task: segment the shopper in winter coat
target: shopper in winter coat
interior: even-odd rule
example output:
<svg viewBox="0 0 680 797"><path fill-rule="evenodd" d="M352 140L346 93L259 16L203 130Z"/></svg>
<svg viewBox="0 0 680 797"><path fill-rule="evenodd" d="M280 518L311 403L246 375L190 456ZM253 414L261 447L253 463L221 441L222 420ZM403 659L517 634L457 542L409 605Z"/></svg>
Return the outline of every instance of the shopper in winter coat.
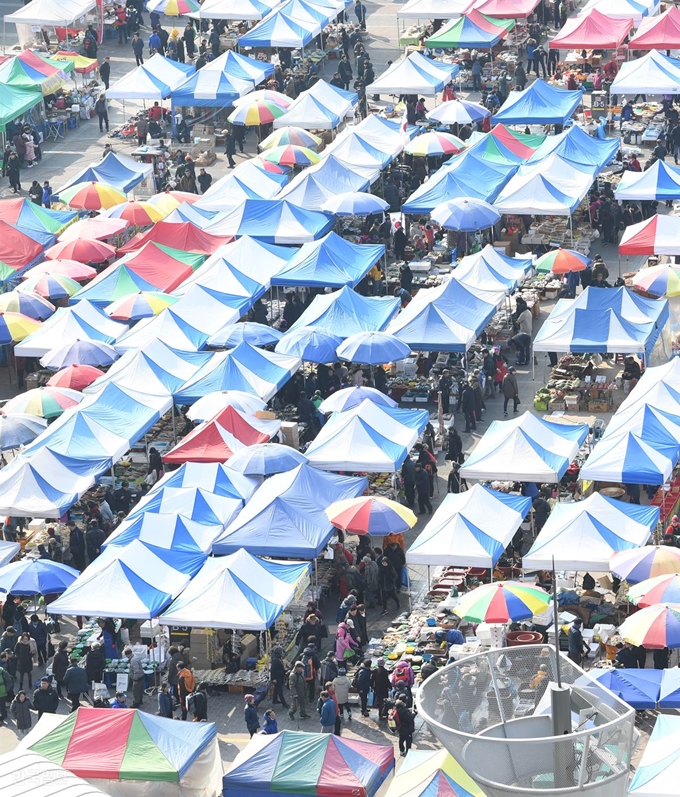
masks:
<svg viewBox="0 0 680 797"><path fill-rule="evenodd" d="M272 735L278 733L278 724L276 719L276 715L273 709L268 709L264 715L264 722L262 730L262 733L266 735Z"/></svg>
<svg viewBox="0 0 680 797"><path fill-rule="evenodd" d="M463 447L462 440L458 432L453 425L450 425L448 433L448 450L445 459L454 463L458 463L462 464L462 457Z"/></svg>
<svg viewBox="0 0 680 797"><path fill-rule="evenodd" d="M346 669L342 666L338 672L338 676L332 680L332 686L336 696L340 717L344 717L344 710L347 709L347 718L351 721L351 707L349 703L349 694L351 683L346 674Z"/></svg>
<svg viewBox="0 0 680 797"><path fill-rule="evenodd" d="M194 675L189 668L185 666L184 662L180 661L177 666L179 703L181 704L182 716L182 720L187 720L188 706L187 701L190 694L194 691L196 683Z"/></svg>
<svg viewBox="0 0 680 797"><path fill-rule="evenodd" d="M64 677L69 664L68 643L66 640L62 640L59 644L52 663L52 672L55 682L57 695L59 698L63 697L62 688Z"/></svg>
<svg viewBox="0 0 680 797"><path fill-rule="evenodd" d="M38 720L45 713L56 714L59 701L56 691L53 689L47 676L43 676L38 687L33 694L33 706L38 712Z"/></svg>
<svg viewBox="0 0 680 797"><path fill-rule="evenodd" d="M399 722L399 747L401 756L405 756L411 747L415 728L415 718L412 710L410 710L402 700L397 700L395 705Z"/></svg>
<svg viewBox="0 0 680 797"><path fill-rule="evenodd" d="M336 705L329 692L325 690L321 692L320 697L322 704L319 721L321 725L321 729L323 733L333 733L335 727L336 713Z"/></svg>
<svg viewBox="0 0 680 797"><path fill-rule="evenodd" d="M65 674L63 683L67 693L68 697L71 702L71 712L75 712L78 708L80 704L80 697L83 693L87 696L89 693L89 683L85 669L79 666L78 659L71 657L69 666Z"/></svg>
<svg viewBox="0 0 680 797"><path fill-rule="evenodd" d="M336 635L336 658L339 663L354 659L355 653L359 646L352 638L347 625L343 622L338 627Z"/></svg>
<svg viewBox="0 0 680 797"><path fill-rule="evenodd" d="M170 646L168 649L167 676L167 681L171 688L171 691L174 695L175 699L179 699L178 686L178 665L182 660L182 654L176 646Z"/></svg>
<svg viewBox="0 0 680 797"><path fill-rule="evenodd" d="M371 687L374 692L374 705L378 707L379 719L385 719L385 704L390 692L390 685L389 674L385 668L385 661L381 657L377 662L377 667L371 671Z"/></svg>
<svg viewBox="0 0 680 797"><path fill-rule="evenodd" d="M272 702L274 704L280 704L287 708L288 706L284 698L283 689L285 682L285 666L283 660L283 650L278 646L273 649L270 672L270 678L274 685L274 692Z"/></svg>
<svg viewBox="0 0 680 797"><path fill-rule="evenodd" d="M519 402L519 389L514 367L510 367L503 379L502 385L502 389L504 397L504 415L507 416L508 403L512 398L513 404L513 412L517 413L517 409Z"/></svg>
<svg viewBox="0 0 680 797"><path fill-rule="evenodd" d="M369 717L368 705L367 704L371 681L371 659L366 659L361 664L355 676L354 682L360 694L361 712L362 716Z"/></svg>
<svg viewBox="0 0 680 797"><path fill-rule="evenodd" d="M31 639L28 633L23 633L21 636L14 649L14 653L17 664L17 670L19 678L19 689L23 688L24 676L26 677L27 684L27 688L31 688L31 675L34 664L38 664L37 649L35 641Z"/></svg>
<svg viewBox="0 0 680 797"><path fill-rule="evenodd" d="M244 696L245 705L244 712L244 717L247 729L251 737L258 731L260 726L258 714L254 702L254 697L251 693Z"/></svg>
<svg viewBox="0 0 680 797"><path fill-rule="evenodd" d="M327 652L326 657L321 661L320 674L321 683L324 684L331 682L338 676L338 664L336 660L335 651L333 650Z"/></svg>
<svg viewBox="0 0 680 797"><path fill-rule="evenodd" d="M310 717L306 710L306 685L304 677L304 666L302 662L296 662L293 669L289 675L288 685L291 693L292 700L288 715L291 720L295 718L295 714L299 706L299 715L300 719L306 719Z"/></svg>
<svg viewBox="0 0 680 797"><path fill-rule="evenodd" d="M207 686L205 683L201 682L193 693L188 697L188 703L194 715L194 721L199 722L208 720L208 707Z"/></svg>
<svg viewBox="0 0 680 797"><path fill-rule="evenodd" d="M172 719L173 715L173 698L171 692L171 688L169 682L162 682L158 697L159 716Z"/></svg>
<svg viewBox="0 0 680 797"><path fill-rule="evenodd" d="M45 623L39 619L38 615L34 614L30 617L29 630L29 634L36 644L38 655L38 664L41 665L47 661L47 654L46 650L47 640L47 629Z"/></svg>
<svg viewBox="0 0 680 797"><path fill-rule="evenodd" d="M395 601L397 609L400 609L400 603L396 593L397 583L397 574L389 560L385 556L380 560L379 569L379 581L381 592L383 610L382 615L387 614L387 598L390 597ZM429 480L426 473L418 465L417 472L419 467L421 473L423 473L426 486L425 489L429 491Z"/></svg>
<svg viewBox="0 0 680 797"><path fill-rule="evenodd" d="M106 662L104 654L104 650L99 642L93 642L90 651L86 654L85 667L87 677L89 682L101 683L103 679L103 672Z"/></svg>
<svg viewBox="0 0 680 797"><path fill-rule="evenodd" d="M25 692L21 689L17 694L10 707L11 713L16 720L17 728L22 736L26 736L32 725L32 719L30 711L32 707Z"/></svg>

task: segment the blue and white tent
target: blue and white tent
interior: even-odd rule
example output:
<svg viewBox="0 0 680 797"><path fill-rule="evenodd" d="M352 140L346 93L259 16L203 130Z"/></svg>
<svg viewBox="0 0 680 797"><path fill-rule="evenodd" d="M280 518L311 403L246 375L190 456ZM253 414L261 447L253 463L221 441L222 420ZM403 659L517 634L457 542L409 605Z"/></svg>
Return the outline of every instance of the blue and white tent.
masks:
<svg viewBox="0 0 680 797"><path fill-rule="evenodd" d="M677 447L680 454L680 406L672 413L666 412L643 402L628 409L620 408L614 415L608 425L603 439L622 435L629 431L654 447Z"/></svg>
<svg viewBox="0 0 680 797"><path fill-rule="evenodd" d="M206 0L200 6L198 11L185 15L195 19L225 19L243 21L259 21L268 15L278 4L277 0L233 0ZM233 53L230 49L227 53Z"/></svg>
<svg viewBox="0 0 680 797"><path fill-rule="evenodd" d="M644 298L623 287L606 290L590 287L574 300L559 300L549 317L538 332L533 344L534 351L609 353L635 353L649 355L669 317L668 302Z"/></svg>
<svg viewBox="0 0 680 797"><path fill-rule="evenodd" d="M454 279L471 290L496 292L501 291L512 291L523 282L532 266L532 259L513 258L503 255L494 248L491 244L487 244L480 252L462 258L454 270L453 275Z"/></svg>
<svg viewBox="0 0 680 797"><path fill-rule="evenodd" d="M302 23L276 11L266 17L247 33L239 38L239 48L252 47L289 48L293 49L302 48L308 44L320 33L321 27L319 23Z"/></svg>
<svg viewBox="0 0 680 797"><path fill-rule="evenodd" d="M413 52L407 58L397 60L382 74L373 83L366 87L367 94L390 95L414 94L431 96L435 95L460 72L459 65L430 59L418 52Z"/></svg>
<svg viewBox="0 0 680 797"><path fill-rule="evenodd" d="M112 152L110 152L97 163L90 166L79 172L60 188L60 192L66 188L81 182L102 182L117 188L125 193L132 191L137 185L146 179L153 177L153 164L140 163L127 156Z"/></svg>
<svg viewBox="0 0 680 797"><path fill-rule="evenodd" d="M662 670L662 675L658 709L669 709L680 708L680 669L676 668Z"/></svg>
<svg viewBox="0 0 680 797"><path fill-rule="evenodd" d="M595 447L581 469L581 478L615 483L660 485L668 481L678 460L678 445L676 440L669 444L664 444L654 440L647 441L644 437L629 431L621 430L621 434L604 437Z"/></svg>
<svg viewBox="0 0 680 797"><path fill-rule="evenodd" d="M145 496L126 518L130 520L155 514L166 518L170 515L176 515L200 524L224 527L233 520L244 505L244 499L219 495L198 487L177 488L165 486ZM253 479L251 494L257 486Z"/></svg>
<svg viewBox="0 0 680 797"><path fill-rule="evenodd" d="M290 379L300 366L301 359L261 350L243 342L231 350L215 353L209 362L198 371L175 395L176 402L184 404L192 404L200 398L210 393L223 390L239 390L259 396L265 400L271 399L280 388Z"/></svg>
<svg viewBox="0 0 680 797"><path fill-rule="evenodd" d="M170 488L177 489L200 488L218 496L248 500L252 495L258 485L257 481L230 470L220 463L184 463L179 468L166 474L153 488L148 495L150 496L163 489Z"/></svg>
<svg viewBox="0 0 680 797"><path fill-rule="evenodd" d="M429 417L427 411L398 409L381 406L367 399L359 405L343 412L334 413L305 452L311 466L324 470L364 472L394 472L398 470L427 424Z"/></svg>
<svg viewBox="0 0 680 797"><path fill-rule="evenodd" d="M290 329L298 329L305 326L323 328L343 338L361 331L382 331L399 309L399 299L391 297L363 297L346 286L330 294L317 295Z"/></svg>
<svg viewBox="0 0 680 797"><path fill-rule="evenodd" d="M369 141L362 136L361 131L350 128L345 128L334 141L323 150L323 156L327 157L331 155L348 169L352 169L356 166L367 169L375 169L378 173L388 165L394 158L393 154L380 148L377 142Z"/></svg>
<svg viewBox="0 0 680 797"><path fill-rule="evenodd" d="M601 670L591 669L589 675L616 695L633 708L637 710L655 710L659 699L662 677L666 671L651 669L608 668Z"/></svg>
<svg viewBox="0 0 680 797"><path fill-rule="evenodd" d="M106 93L107 99L126 99L159 100L166 99L191 75L196 71L194 64L181 63L165 57L159 53L155 53L152 57L110 86Z"/></svg>
<svg viewBox="0 0 680 797"><path fill-rule="evenodd" d="M335 530L325 514L325 509L334 501L362 496L367 487L367 479L325 473L303 463L293 470L277 474L265 480L246 506L215 543L212 551L217 555L231 554L243 548L253 555L292 557L311 559L317 557L327 544Z"/></svg>
<svg viewBox="0 0 680 797"><path fill-rule="evenodd" d="M252 90L255 84L251 79L237 77L228 73L226 69L215 67L216 61L212 61L189 78L172 92L172 107L228 107ZM216 60L225 60L221 58Z"/></svg>
<svg viewBox="0 0 680 797"><path fill-rule="evenodd" d="M284 199L295 205L312 210L318 209L326 200L340 193L367 190L373 181L375 169L364 169L357 167L350 169L330 154L318 164L303 170L281 191L279 198Z"/></svg>
<svg viewBox="0 0 680 797"><path fill-rule="evenodd" d="M675 797L680 779L680 717L659 714L629 787L628 794L632 797ZM665 669L664 673L674 671Z"/></svg>
<svg viewBox="0 0 680 797"><path fill-rule="evenodd" d="M515 481L547 483L558 483L575 457L588 434L589 428L587 424L558 423L540 418L527 411L521 415L510 420L493 422L461 468L461 476L466 479L482 480L495 479L511 479Z"/></svg>
<svg viewBox="0 0 680 797"><path fill-rule="evenodd" d="M233 209L248 199L271 199L275 197L288 180L287 176L267 172L257 167L249 160L240 164L232 171L212 184L208 191L200 197L193 207L201 211L208 211L221 213Z"/></svg>
<svg viewBox="0 0 680 797"><path fill-rule="evenodd" d="M527 161L527 163L538 163L548 156L555 153L565 160L580 165L590 165L600 170L612 160L618 151L621 142L619 138L601 140L589 135L579 125L573 125L566 130L555 136L548 136Z"/></svg>
<svg viewBox="0 0 680 797"><path fill-rule="evenodd" d="M493 568L508 545L531 507L531 498L501 493L477 484L464 493L447 495L433 516L406 553L406 564L478 567ZM489 524L489 518L493 518L493 524Z"/></svg>
<svg viewBox="0 0 680 797"><path fill-rule="evenodd" d="M226 213L220 220L206 228L207 232L219 236L232 235L236 237L247 235L269 243L280 244L300 244L320 238L332 229L335 217L319 212L306 210L284 200L268 200L248 199L233 210Z"/></svg>
<svg viewBox="0 0 680 797"><path fill-rule="evenodd" d="M649 200L668 201L680 198L680 168L666 163L662 160L657 160L651 167L642 172L624 171L620 182L615 192L616 200Z"/></svg>
<svg viewBox="0 0 680 797"><path fill-rule="evenodd" d="M659 507L629 504L594 493L585 500L569 503L557 503L530 550L523 558L523 566L528 570L552 568L553 557L556 569L598 572L608 572L610 558L613 553L640 547L647 542L659 519Z"/></svg>
<svg viewBox="0 0 680 797"><path fill-rule="evenodd" d="M347 91L333 86L325 81L319 80L311 88L301 93L288 109L286 113L274 120L274 127L278 128L291 125L309 129L334 129L347 116L358 102L358 95L354 92Z"/></svg>
<svg viewBox="0 0 680 797"><path fill-rule="evenodd" d="M184 320L175 310L179 302L172 307L168 307L156 316L141 321L128 333L120 338L115 347L121 354L127 351L142 349L156 340L163 341L169 346L177 350L193 352L197 351L203 347L212 332L203 331L192 324ZM236 311L232 311L232 320L236 320L240 316Z"/></svg>
<svg viewBox="0 0 680 797"><path fill-rule="evenodd" d="M168 550L193 550L198 553L210 554L214 540L224 528L222 523L210 524L200 523L174 513L166 514L146 512L127 519L113 531L106 540L104 547L115 546L122 547L136 540L149 545Z"/></svg>
<svg viewBox="0 0 680 797"><path fill-rule="evenodd" d="M222 71L232 77L242 80L250 80L256 86L263 82L266 78L273 74L275 68L272 63L243 55L230 49L217 58L207 64L201 70ZM219 13L209 15L204 13L204 17L221 19L226 17L221 17ZM201 12L206 12L206 3L202 3ZM240 5L239 15L245 11L243 4ZM218 0L224 9L224 0ZM248 17L237 16L240 21ZM240 0L235 0L239 4Z"/></svg>
<svg viewBox="0 0 680 797"><path fill-rule="evenodd" d="M356 286L377 262L383 257L385 250L384 245L354 244L344 239L332 230L320 240L304 244L293 256L286 266L272 279L272 285L288 285L326 287Z"/></svg>
<svg viewBox="0 0 680 797"><path fill-rule="evenodd" d="M494 117L494 124L502 123L506 125L533 124L564 124L572 115L582 101L583 90L569 91L552 86L545 82L537 80L522 92L511 92L508 98Z"/></svg>
<svg viewBox="0 0 680 797"><path fill-rule="evenodd" d="M302 24L306 25L318 24L323 28L337 15L338 9L333 13L330 8L323 9L315 3L308 3L303 0L286 0L276 11Z"/></svg>
<svg viewBox="0 0 680 797"><path fill-rule="evenodd" d="M161 616L160 622L169 625L193 626L265 631L270 627L292 601L294 596L308 581L312 565L308 562L279 561L257 558L242 549L228 556L210 558L185 590Z"/></svg>
<svg viewBox="0 0 680 797"><path fill-rule="evenodd" d="M174 209L162 220L167 223L172 223L181 224L185 222L189 222L199 228L204 229L219 215L217 211L211 210L206 210L189 203L184 202Z"/></svg>

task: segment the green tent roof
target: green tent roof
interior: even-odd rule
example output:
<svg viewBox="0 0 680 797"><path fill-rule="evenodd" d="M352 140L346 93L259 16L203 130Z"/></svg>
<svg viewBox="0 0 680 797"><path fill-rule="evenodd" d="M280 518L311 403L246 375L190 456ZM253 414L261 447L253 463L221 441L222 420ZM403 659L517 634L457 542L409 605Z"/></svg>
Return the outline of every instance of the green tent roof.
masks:
<svg viewBox="0 0 680 797"><path fill-rule="evenodd" d="M40 88L27 89L10 86L0 82L0 132L6 132L6 128L7 124L17 118L36 105L44 100Z"/></svg>

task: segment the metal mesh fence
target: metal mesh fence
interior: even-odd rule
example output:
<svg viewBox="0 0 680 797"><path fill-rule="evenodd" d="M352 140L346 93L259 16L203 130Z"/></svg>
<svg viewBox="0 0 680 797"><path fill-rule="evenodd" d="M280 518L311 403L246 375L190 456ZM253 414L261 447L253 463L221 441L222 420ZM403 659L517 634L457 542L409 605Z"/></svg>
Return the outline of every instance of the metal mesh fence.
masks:
<svg viewBox="0 0 680 797"><path fill-rule="evenodd" d="M569 660L560 656L561 684L571 687L567 696L570 732L565 735L554 735L551 697L557 678L555 651L547 646L537 645L495 650L465 658L439 671L423 684L418 697L418 709L432 731L490 797L535 791L567 793L587 790L594 796L613 797L625 794L634 732L634 711L589 677Z"/></svg>

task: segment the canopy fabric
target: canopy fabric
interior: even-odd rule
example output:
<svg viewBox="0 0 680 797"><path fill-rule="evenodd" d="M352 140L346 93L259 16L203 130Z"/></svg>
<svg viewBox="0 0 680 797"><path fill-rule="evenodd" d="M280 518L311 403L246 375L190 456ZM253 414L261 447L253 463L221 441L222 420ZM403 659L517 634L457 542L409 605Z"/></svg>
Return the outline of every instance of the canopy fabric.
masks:
<svg viewBox="0 0 680 797"><path fill-rule="evenodd" d="M468 141L468 149L476 153L478 157L505 165L512 164L521 165L530 158L543 143L550 140L560 140L556 137L549 137L545 135L520 132L512 129L502 124L495 124L489 133L474 132Z"/></svg>
<svg viewBox="0 0 680 797"><path fill-rule="evenodd" d="M367 92L373 94L424 94L432 96L442 90L444 86L458 74L460 68L455 64L447 64L427 58L418 52L413 52L407 58L398 60L393 64L373 83L366 87Z"/></svg>
<svg viewBox="0 0 680 797"><path fill-rule="evenodd" d="M591 670L592 677L633 708L637 710L656 709L659 698L662 678L665 671L641 669L624 668L618 669L611 668L606 670Z"/></svg>
<svg viewBox="0 0 680 797"><path fill-rule="evenodd" d="M145 233L135 236L124 246L118 250L119 254L126 254L138 251L145 244L151 242L188 253L207 255L213 254L220 246L233 240L231 236L221 236L200 229L190 222L178 223L170 223L161 220Z"/></svg>
<svg viewBox="0 0 680 797"><path fill-rule="evenodd" d="M63 767L75 775L93 781L138 781L179 783L181 788L215 788L215 758L220 761L215 723L198 723L177 725L170 719L133 709L119 711L99 708L81 707L76 712L65 715L47 715L48 722L39 721L29 736L20 743L23 751L32 751ZM201 772L191 776L191 767L202 758Z"/></svg>
<svg viewBox="0 0 680 797"><path fill-rule="evenodd" d="M74 70L74 62L53 61L49 58L31 50L24 50L16 56L4 62L0 68L0 80L11 86L33 90L38 85L43 95L51 94L68 80L67 74Z"/></svg>
<svg viewBox="0 0 680 797"><path fill-rule="evenodd" d="M248 199L233 210L228 212L206 229L212 236L237 237L248 235L268 243L281 244L300 244L318 239L331 230L335 219L331 216L317 211L304 210L284 200L270 200Z"/></svg>
<svg viewBox="0 0 680 797"><path fill-rule="evenodd" d="M199 11L186 15L196 19L206 18L211 19L218 19L254 21L258 21L269 14L278 4L277 0L208 0L200 5Z"/></svg>
<svg viewBox="0 0 680 797"><path fill-rule="evenodd" d="M458 17L465 13L473 4L474 0L410 0L406 4L397 11L397 19L420 19L424 20L435 19L450 19Z"/></svg>
<svg viewBox="0 0 680 797"><path fill-rule="evenodd" d="M263 420L240 412L232 406L228 406L213 418L196 427L162 458L165 463L178 464L185 462L225 462L236 452L251 445L269 442L280 430L281 422L277 420Z"/></svg>
<svg viewBox="0 0 680 797"><path fill-rule="evenodd" d="M301 359L258 349L243 341L233 349L223 352L218 352L174 395L178 403L191 404L207 394L226 389L239 390L256 395L267 401L288 381L301 365Z"/></svg>
<svg viewBox="0 0 680 797"><path fill-rule="evenodd" d="M397 472L430 419L426 411L396 409L379 405L367 398L360 404L343 412L334 413L305 452L311 466L324 470L359 472Z"/></svg>
<svg viewBox="0 0 680 797"><path fill-rule="evenodd" d="M175 248L154 242L149 241L117 262L108 267L97 276L88 286L96 285L110 275L121 266L135 273L137 277L153 285L156 290L167 292L172 292L192 276L192 275L206 260L206 255L183 251L181 248Z"/></svg>
<svg viewBox="0 0 680 797"><path fill-rule="evenodd" d="M313 40L320 32L321 27L318 22L303 22L298 19L291 18L280 12L274 12L266 17L247 33L239 37L239 48L249 47L292 48L303 48Z"/></svg>
<svg viewBox="0 0 680 797"><path fill-rule="evenodd" d="M38 25L50 27L68 27L73 25L94 8L96 4L95 0L60 0L56 2L52 0L39 0L29 9L27 5L4 17L5 22L12 22L25 25Z"/></svg>
<svg viewBox="0 0 680 797"><path fill-rule="evenodd" d="M347 498L357 498L367 489L367 480L363 478L340 476L323 472L303 463L291 471L276 474L265 480L238 516L212 546L214 554L219 555L234 553L242 548L254 555L311 559L319 555L335 531L325 513L325 509L335 501Z"/></svg>
<svg viewBox="0 0 680 797"><path fill-rule="evenodd" d="M533 343L534 351L622 353L637 353L649 355L667 320L669 313L667 301L646 299L623 287L608 290L589 287L575 300L559 300L549 317L539 331Z"/></svg>
<svg viewBox="0 0 680 797"><path fill-rule="evenodd" d="M678 446L676 442L664 445L655 441L647 442L643 436L625 430L622 435L614 435L600 441L590 455L581 470L582 478L609 482L633 484L663 484L668 481L678 460Z"/></svg>
<svg viewBox="0 0 680 797"><path fill-rule="evenodd" d="M309 326L325 329L344 338L362 331L380 331L384 329L392 317L399 311L399 299L391 297L363 297L347 286L328 294L320 294L314 297L312 302L292 326L291 330Z"/></svg>
<svg viewBox="0 0 680 797"><path fill-rule="evenodd" d="M73 295L69 301L70 304L76 304L83 299L87 299L95 305L101 307L105 307L115 300L127 296L143 291L155 291L157 287L142 278L123 264L108 268L109 273L104 278L100 275L90 283Z"/></svg>
<svg viewBox="0 0 680 797"><path fill-rule="evenodd" d="M0 219L0 263L7 267L18 271L32 264L43 251L43 244L36 240L40 234L34 231L29 234Z"/></svg>
<svg viewBox="0 0 680 797"><path fill-rule="evenodd" d="M589 428L587 424L565 424L543 419L528 412L510 420L493 422L461 468L461 478L478 480L497 479L511 479L520 481L544 483L558 483L575 457L588 434Z"/></svg>
<svg viewBox="0 0 680 797"><path fill-rule="evenodd" d="M160 622L169 625L265 631L273 624L309 580L311 564L258 558L242 549L231 555L208 559L202 568L179 598L161 615Z"/></svg>
<svg viewBox="0 0 680 797"><path fill-rule="evenodd" d="M182 106L195 107L230 107L234 101L243 96L253 89L253 81L240 79L229 75L223 71L209 70L203 68L191 76L183 83L172 91L172 107Z"/></svg>
<svg viewBox="0 0 680 797"><path fill-rule="evenodd" d="M503 290L512 291L525 280L528 271L532 266L531 259L512 258L499 253L491 244L487 244L480 252L462 258L453 273L453 278L469 289L496 292Z"/></svg>
<svg viewBox="0 0 680 797"><path fill-rule="evenodd" d="M680 670L675 668L663 670L660 691L658 708L663 709L676 708L680 707Z"/></svg>
<svg viewBox="0 0 680 797"><path fill-rule="evenodd" d="M654 0L590 0L585 5L578 13L581 15L588 13L595 8L606 17L613 19L632 19L634 24L633 27L638 29L641 23L648 15L656 13L659 7L659 3Z"/></svg>
<svg viewBox="0 0 680 797"><path fill-rule="evenodd" d="M168 515L157 513L138 514L133 518L127 518L107 537L103 548L125 546L136 540L151 546L173 552L188 551L207 554L211 552L213 541L223 529L222 523L210 524L200 523L178 515Z"/></svg>
<svg viewBox="0 0 680 797"><path fill-rule="evenodd" d="M680 198L680 168L667 164L662 160L657 160L652 166L643 172L625 171L615 193L615 199L620 200L661 200L668 201Z"/></svg>
<svg viewBox="0 0 680 797"><path fill-rule="evenodd" d="M500 20L485 15L476 10L468 10L465 15L456 20L451 22L425 41L426 46L446 49L465 48L490 49L506 36L515 26L514 20Z"/></svg>
<svg viewBox="0 0 680 797"><path fill-rule="evenodd" d="M338 126L358 102L358 95L354 92L347 91L330 85L327 81L319 80L313 86L300 94L283 115L274 120L274 128L279 128L287 126L295 126L307 129L332 129Z"/></svg>
<svg viewBox="0 0 680 797"><path fill-rule="evenodd" d="M610 90L619 94L628 95L635 95L639 93L648 93L653 95L676 94L680 93L680 60L667 56L653 49L640 58L622 63L618 73L611 85Z"/></svg>
<svg viewBox="0 0 680 797"><path fill-rule="evenodd" d="M97 163L92 164L76 174L58 190L62 191L78 183L85 182L100 182L114 187L125 193L132 191L135 187L145 180L153 177L153 164L140 163L125 155L109 152Z"/></svg>
<svg viewBox="0 0 680 797"><path fill-rule="evenodd" d="M539 4L541 0L476 0L472 7L477 11L488 17L497 17L501 19L526 19L533 14L534 11Z"/></svg>
<svg viewBox="0 0 680 797"><path fill-rule="evenodd" d="M238 165L233 171L216 181L198 200L193 207L198 210L221 212L236 208L244 201L248 199L272 199L279 193L287 178L283 175L269 173L255 167L251 161L246 161ZM216 220L221 217L217 215Z"/></svg>
<svg viewBox="0 0 680 797"><path fill-rule="evenodd" d="M619 254L632 255L662 254L675 255L680 255L680 216L655 215L641 222L628 226L624 231L619 246Z"/></svg>
<svg viewBox="0 0 680 797"><path fill-rule="evenodd" d="M104 792L69 772L65 769L42 756L24 749L11 752L0 756L0 788L5 797L45 797L50 794L60 797L106 797ZM36 787L36 783L45 785Z"/></svg>
<svg viewBox="0 0 680 797"><path fill-rule="evenodd" d="M381 745L327 734L307 733L299 731L284 730L276 735L255 735L244 750L237 755L229 771L223 778L223 797L258 796L285 794L291 797L314 795L329 797L341 797L349 792L364 797L373 797L394 767L394 750L392 745Z"/></svg>
<svg viewBox="0 0 680 797"><path fill-rule="evenodd" d="M574 124L558 135L546 137L544 141L527 160L528 163L538 163L553 153L566 161L570 161L580 166L591 166L600 169L610 163L618 151L621 143L621 138L606 139L602 140L589 135L578 125Z"/></svg>
<svg viewBox="0 0 680 797"><path fill-rule="evenodd" d="M628 794L632 797L672 797L677 791L677 786L680 775L680 717L658 714L654 727L630 784ZM663 670L664 674L673 671Z"/></svg>
<svg viewBox="0 0 680 797"><path fill-rule="evenodd" d="M252 495L258 485L256 481L240 475L220 464L212 463L186 463L175 470L165 474L149 493L149 496L168 488L178 489L195 488L201 488L217 496L237 498L241 498L247 501Z"/></svg>
<svg viewBox="0 0 680 797"><path fill-rule="evenodd" d="M484 793L447 750L418 750L410 749L387 791L385 797L485 797Z"/></svg>
<svg viewBox="0 0 680 797"><path fill-rule="evenodd" d="M30 231L45 232L57 235L77 217L78 213L74 211L58 211L39 206L24 197L3 199L0 203L0 220L14 226L23 231Z"/></svg>
<svg viewBox="0 0 680 797"><path fill-rule="evenodd" d="M377 174L393 160L392 154L383 150L380 144L375 145L362 137L361 132L346 128L323 151L325 157L332 156L348 169L357 166L364 169L374 169Z"/></svg>
<svg viewBox="0 0 680 797"><path fill-rule="evenodd" d="M614 49L621 45L633 26L633 18L622 18L618 19L606 16L593 6L586 14L568 19L555 38L549 42L549 48L567 50L589 48Z"/></svg>
<svg viewBox="0 0 680 797"><path fill-rule="evenodd" d="M531 498L501 493L477 484L464 493L447 495L425 527L406 552L406 563L416 565L459 566L493 568L508 545L531 507ZM487 522L491 516L494 520L492 525Z"/></svg>
<svg viewBox="0 0 680 797"><path fill-rule="evenodd" d="M159 100L166 99L186 81L187 77L193 74L196 70L194 65L181 63L165 57L159 53L155 53L152 57L110 86L106 93L107 99L130 99Z"/></svg>
<svg viewBox="0 0 680 797"><path fill-rule="evenodd" d="M608 573L610 556L616 552L636 548L645 544L659 519L659 507L628 504L609 498L598 493L594 493L584 500L571 503L557 503L528 553L523 558L524 568L531 569L552 568L553 557L556 569L562 569Z"/></svg>
<svg viewBox="0 0 680 797"><path fill-rule="evenodd" d="M384 245L354 244L339 236L334 230L319 240L304 244L272 280L272 285L285 285L341 288L346 285L355 287L383 256L385 251Z"/></svg>
<svg viewBox="0 0 680 797"><path fill-rule="evenodd" d="M537 80L522 92L512 92L501 108L494 117L495 124L502 123L506 125L521 124L564 124L572 115L582 100L583 90L569 91L552 86L541 80Z"/></svg>
<svg viewBox="0 0 680 797"><path fill-rule="evenodd" d="M281 191L279 198L284 199L294 205L311 210L316 210L326 201L333 198L339 194L354 191L365 191L369 188L375 173L373 169L357 171L349 170L346 165L331 155L321 160L318 165L304 169Z"/></svg>
<svg viewBox="0 0 680 797"><path fill-rule="evenodd" d="M656 49L663 50L680 48L680 10L672 4L663 14L656 16L650 16L642 20L635 34L628 43L632 50L649 50Z"/></svg>

